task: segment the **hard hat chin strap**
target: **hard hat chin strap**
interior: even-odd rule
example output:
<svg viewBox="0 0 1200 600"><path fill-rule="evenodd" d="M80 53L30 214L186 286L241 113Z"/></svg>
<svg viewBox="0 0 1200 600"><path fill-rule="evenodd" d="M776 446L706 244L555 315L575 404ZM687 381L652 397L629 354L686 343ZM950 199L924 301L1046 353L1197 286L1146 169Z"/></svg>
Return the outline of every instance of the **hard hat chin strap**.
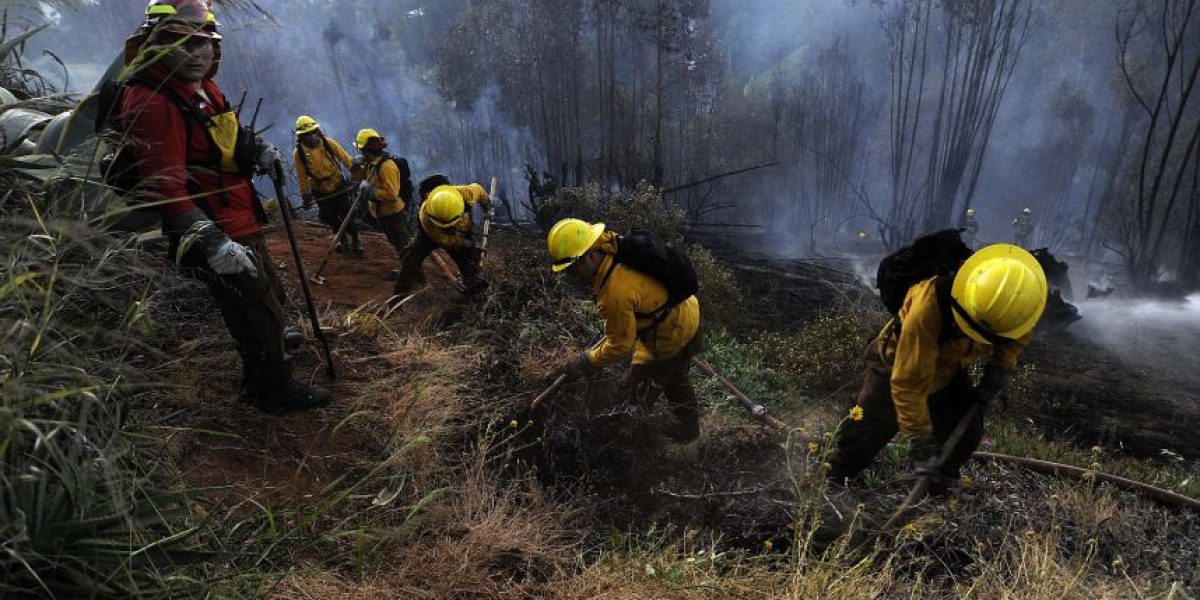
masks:
<svg viewBox="0 0 1200 600"><path fill-rule="evenodd" d="M955 298L951 297L950 299L952 310L973 330L984 338L990 343L995 346L1005 345L1014 342L1015 340L1001 336L990 331L978 323Z"/></svg>

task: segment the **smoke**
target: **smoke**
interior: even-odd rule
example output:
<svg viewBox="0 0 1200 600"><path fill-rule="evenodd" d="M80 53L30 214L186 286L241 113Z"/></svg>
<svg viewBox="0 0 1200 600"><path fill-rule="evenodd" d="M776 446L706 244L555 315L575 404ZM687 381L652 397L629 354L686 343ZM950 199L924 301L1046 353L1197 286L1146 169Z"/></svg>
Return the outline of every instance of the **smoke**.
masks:
<svg viewBox="0 0 1200 600"><path fill-rule="evenodd" d="M529 132L511 126L496 108L498 91L487 89L473 106L456 106L445 101L432 82L432 51L455 8L452 1L427 10L410 2L364 4L347 0L258 0L271 19L249 12L218 14L224 36L222 65L216 80L232 103L246 90L248 101L242 120L248 122L258 97L265 98L256 125L289 158L294 144L291 125L302 113L317 118L326 134L353 152L354 135L362 128L375 128L388 140L390 153L408 158L415 180L440 172L459 182L478 181L486 186L490 176L497 176L510 197L524 187L519 167L527 158L541 153ZM103 5L84 5L52 15L54 26L33 39L31 57L47 48L63 59L71 73L71 93L82 94L90 91L142 19L145 0L106 0ZM60 73L58 64L48 63L43 73Z"/></svg>
<svg viewBox="0 0 1200 600"><path fill-rule="evenodd" d="M1096 299L1081 301L1078 306L1083 319L1071 327L1072 332L1107 347L1127 362L1156 373L1164 373L1177 377L1195 379L1200 360L1194 350L1200 345L1200 294L1193 294L1180 301L1158 300Z"/></svg>

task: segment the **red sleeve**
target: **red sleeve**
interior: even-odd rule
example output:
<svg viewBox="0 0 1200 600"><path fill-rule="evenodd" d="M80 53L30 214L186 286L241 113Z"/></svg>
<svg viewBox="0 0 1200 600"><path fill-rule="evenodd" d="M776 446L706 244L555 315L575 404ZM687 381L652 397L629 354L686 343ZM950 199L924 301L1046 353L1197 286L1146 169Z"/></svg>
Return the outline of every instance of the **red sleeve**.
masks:
<svg viewBox="0 0 1200 600"><path fill-rule="evenodd" d="M179 107L166 97L143 86L129 86L122 97L121 116L128 135L134 140L134 152L142 174L149 182L147 187L157 200L174 199L160 206L160 212L164 219L173 219L197 208L189 198L190 194L186 185L187 178L186 161L186 123Z"/></svg>

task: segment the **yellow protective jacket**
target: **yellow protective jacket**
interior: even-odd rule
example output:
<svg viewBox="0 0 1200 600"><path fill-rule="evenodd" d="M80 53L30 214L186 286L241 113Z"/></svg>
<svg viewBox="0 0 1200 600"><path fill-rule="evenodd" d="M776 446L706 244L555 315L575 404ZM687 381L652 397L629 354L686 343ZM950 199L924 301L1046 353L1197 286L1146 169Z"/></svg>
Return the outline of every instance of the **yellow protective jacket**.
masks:
<svg viewBox="0 0 1200 600"><path fill-rule="evenodd" d="M651 316L638 317L639 314L649 315L664 304L669 296L666 287L657 280L618 263L614 267L616 248L616 235L606 230L596 244L606 254L592 282L599 312L604 321L604 338L587 354L595 367L603 369L633 352L633 364L643 364L668 359L679 353L696 336L700 321L699 301L694 295L673 308L657 327L639 339L638 332L650 326L653 320Z"/></svg>
<svg viewBox="0 0 1200 600"><path fill-rule="evenodd" d="M352 159L340 144L331 138L323 137L322 142L315 148L308 148L299 143L293 153L293 161L301 195L312 193L320 195L330 194L338 190L344 177L336 162L340 162L349 170L352 165Z"/></svg>
<svg viewBox="0 0 1200 600"><path fill-rule="evenodd" d="M377 218L384 217L403 212L406 205L400 196L401 186L401 173L395 162L390 159L385 160L382 156L367 163L366 179L373 188L375 192L373 197L367 197L370 214Z"/></svg>
<svg viewBox="0 0 1200 600"><path fill-rule="evenodd" d="M419 213L419 222L425 233L440 247L450 249L456 249L465 246L473 229L472 207L479 203L486 210L490 210L491 200L482 186L476 182L468 185L455 186L462 196L465 204L464 215L454 226L447 228L438 227L428 215L426 205L422 204Z"/></svg>
<svg viewBox="0 0 1200 600"><path fill-rule="evenodd" d="M928 397L948 385L957 373L985 354L990 354L990 363L1009 369L1015 368L1017 360L1029 341L1031 333L1009 344L994 347L963 336L938 344L944 320L936 295L935 278L931 278L911 286L898 314L902 324L898 338L894 333L895 320L887 322L875 340L875 348L885 364L891 367L890 388L901 434L907 438L928 437L934 434L929 414Z"/></svg>

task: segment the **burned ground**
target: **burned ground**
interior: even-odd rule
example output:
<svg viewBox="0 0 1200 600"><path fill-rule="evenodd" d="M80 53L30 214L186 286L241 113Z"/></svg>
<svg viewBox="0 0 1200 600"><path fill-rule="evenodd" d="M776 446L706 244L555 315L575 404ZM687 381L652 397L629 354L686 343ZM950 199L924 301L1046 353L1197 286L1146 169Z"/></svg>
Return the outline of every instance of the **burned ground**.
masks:
<svg viewBox="0 0 1200 600"><path fill-rule="evenodd" d="M190 485L214 489L213 507L256 504L302 508L319 504L346 481L373 473L382 462L403 465L398 497L410 503L441 489L450 499L425 505L423 524L390 545L410 566L377 566L379 577L407 582L390 590L448 590L437 576L413 569L498 527L515 527L514 514L540 522L548 510L559 529L524 532L508 543L494 540L462 564L480 571L479 593L554 586L611 545L614 533L676 545L703 537L719 550L771 555L770 547L817 550L830 544L828 532L857 531L851 540L867 539L908 491L899 449L890 448L860 487L827 489L819 483L828 437L857 389L857 361L844 359L817 378L791 377L786 369L811 363L803 350L784 356L739 355L739 348L803 344L797 340L860 335L876 325L825 318L848 298L870 299L849 276L818 268L778 274L778 265L744 264L738 275L755 319L735 338L717 335L708 359L755 393L777 416L800 428L789 437L751 423L712 382L699 383L707 410L702 439L685 447L669 444L656 435L663 409L626 406L616 392L619 372L567 388L534 413L527 402L553 380L555 368L598 330L582 295L546 272L535 251L537 237L502 229L487 260L492 287L483 298L462 299L432 262L425 266L429 285L389 315L386 308L393 255L381 236L366 234L367 259L336 255L313 292L339 368L336 405L310 413L268 418L237 402L237 356L200 286L180 281L151 299L163 343L183 348L182 357L160 367L181 386L172 401L147 408L140 418L161 421L169 449ZM949 590L968 573L984 578L1002 553L996 541L1016 534L1054 545L1068 561L1089 561L1096 577L1127 575L1154 587L1178 580L1195 587L1200 558L1186 541L1200 538L1200 523L1193 514L1173 514L1143 498L988 464L974 464L967 472L973 483L945 504L929 504L892 545L886 568L895 578L921 577ZM1046 440L1105 445L1115 454L1151 455L1168 439L1178 446L1193 415L1146 409L1161 398L1155 389L1139 385L1122 363L1071 336L1036 343L1029 355L1036 394L1022 395L1002 421L1019 423L1029 416ZM296 301L299 285L283 236L277 231L269 237L275 262ZM326 232L308 225L298 229L306 265L318 264ZM321 384L316 346L311 341L294 356L297 373ZM1090 403L1120 397L1134 418ZM579 554L582 561L546 553L541 543ZM322 564L311 547L298 556L305 564ZM319 590L318 582L305 579L283 585ZM415 436L428 436L433 442L407 452ZM1107 507L1107 516L1087 512L1089 506ZM1091 370L1073 369L1084 356ZM841 351L853 353L865 335Z"/></svg>

